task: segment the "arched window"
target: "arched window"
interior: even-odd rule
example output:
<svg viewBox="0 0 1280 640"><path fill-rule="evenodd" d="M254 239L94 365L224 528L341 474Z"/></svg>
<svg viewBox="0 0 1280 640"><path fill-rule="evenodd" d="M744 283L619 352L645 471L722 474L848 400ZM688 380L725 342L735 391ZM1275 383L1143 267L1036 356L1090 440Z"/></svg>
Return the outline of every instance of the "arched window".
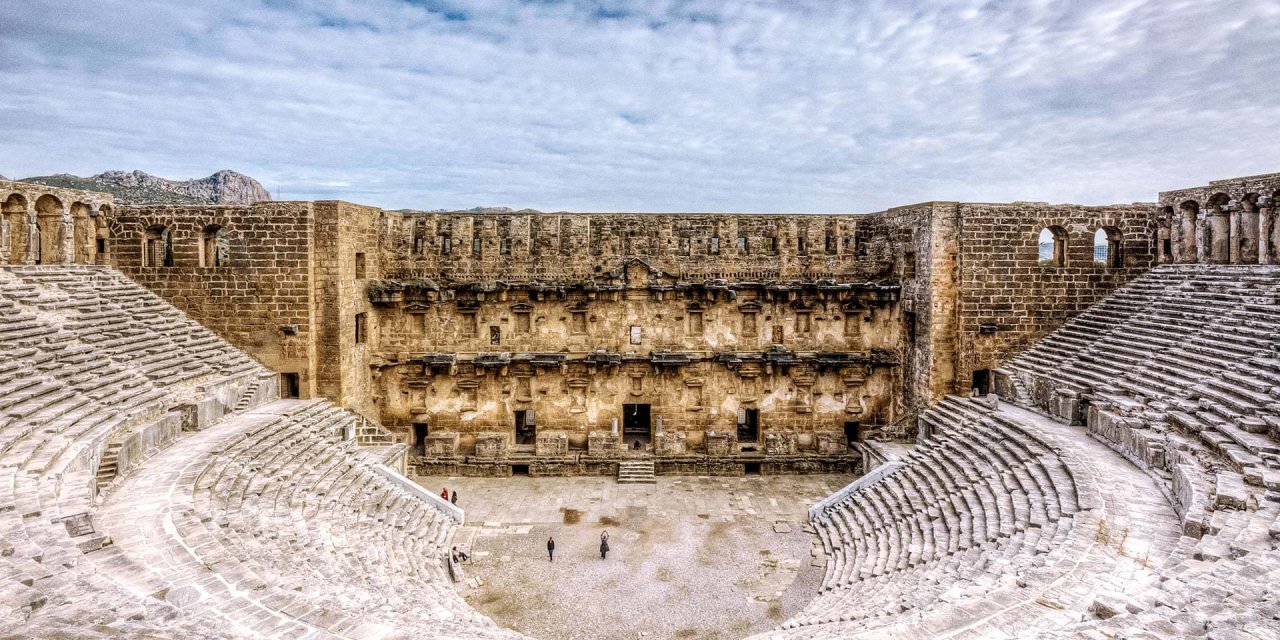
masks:
<svg viewBox="0 0 1280 640"><path fill-rule="evenodd" d="M1061 267L1066 265L1067 233L1060 227L1045 227L1040 233L1038 239L1038 263L1045 267Z"/></svg>
<svg viewBox="0 0 1280 640"><path fill-rule="evenodd" d="M37 230L38 241L33 241L34 260L35 264L57 264L62 262L62 224L63 204L54 196L47 194L41 196L36 200Z"/></svg>
<svg viewBox="0 0 1280 640"><path fill-rule="evenodd" d="M229 245L226 235L219 225L209 225L203 230L200 248L200 264L204 267L223 267L229 265Z"/></svg>
<svg viewBox="0 0 1280 640"><path fill-rule="evenodd" d="M1104 265L1113 268L1123 267L1123 258L1121 251L1120 232L1112 228L1100 228L1094 233L1093 255L1095 264Z"/></svg>
<svg viewBox="0 0 1280 640"><path fill-rule="evenodd" d="M142 251L142 267L172 267L173 263L171 233L168 227L160 225L148 228L144 235Z"/></svg>
<svg viewBox="0 0 1280 640"><path fill-rule="evenodd" d="M13 193L0 206L0 213L7 224L9 264L21 264L25 258L29 236L27 213L27 199L20 194Z"/></svg>

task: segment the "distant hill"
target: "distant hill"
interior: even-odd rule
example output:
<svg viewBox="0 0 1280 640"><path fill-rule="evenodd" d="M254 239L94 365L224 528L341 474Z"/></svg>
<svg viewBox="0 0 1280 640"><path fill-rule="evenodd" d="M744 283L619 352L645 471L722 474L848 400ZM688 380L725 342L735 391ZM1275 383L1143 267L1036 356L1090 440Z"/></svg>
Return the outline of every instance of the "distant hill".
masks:
<svg viewBox="0 0 1280 640"><path fill-rule="evenodd" d="M254 202L271 200L271 196L261 184L252 177L229 170L222 170L206 178L181 181L175 181L157 177L140 171L109 171L89 177L61 174L25 178L20 181L58 187L103 192L113 195L117 203L124 204L249 204Z"/></svg>

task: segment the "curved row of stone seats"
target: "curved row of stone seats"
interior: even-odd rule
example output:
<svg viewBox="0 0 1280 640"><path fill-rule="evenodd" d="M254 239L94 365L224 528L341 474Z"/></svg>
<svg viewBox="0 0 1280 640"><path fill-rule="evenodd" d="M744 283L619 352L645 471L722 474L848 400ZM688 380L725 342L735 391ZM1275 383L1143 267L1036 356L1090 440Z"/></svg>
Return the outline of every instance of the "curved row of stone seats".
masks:
<svg viewBox="0 0 1280 640"><path fill-rule="evenodd" d="M760 638L931 637L963 633L975 637L1033 637L1085 618L1098 599L1116 591L1145 591L1156 577L1144 564L1163 561L1177 543L1176 519L1147 476L1081 433L1057 434L1046 430L1043 418L1014 409L992 411L963 399L948 398L921 415L921 433L933 433L901 460L902 465L825 511L813 524L828 548L829 562L821 593L802 613Z"/></svg>
<svg viewBox="0 0 1280 640"><path fill-rule="evenodd" d="M135 594L162 591L188 611L219 619L238 633L253 636L518 638L518 634L500 628L462 601L450 584L444 563L456 525L450 517L374 470L388 455L399 455L403 447L357 448L351 436L359 416L320 401L281 400L241 414L189 437L150 460L105 503L100 517L125 570L104 570Z"/></svg>
<svg viewBox="0 0 1280 640"><path fill-rule="evenodd" d="M125 361L162 387L210 376L237 375L255 370L258 366L250 357L193 321L150 291L133 283L117 271L104 267L88 265L68 265L55 269L37 266L12 266L7 271L19 281L4 287L9 294L31 304L40 311L58 311L67 317L62 329L119 361Z"/></svg>
<svg viewBox="0 0 1280 640"><path fill-rule="evenodd" d="M1066 326L1083 325L1101 336L1128 335L1146 355L1123 373L1083 390L1059 388L1059 380L1014 359L997 373L997 387L1003 397L1068 422L1082 417L1091 435L1147 471L1180 518L1184 538L1167 562L1153 565L1160 577L1160 585L1136 598L1132 593L1101 607L1108 619L1090 622L1080 632L1135 637L1143 633L1161 637L1264 632L1263 636L1280 636L1273 579L1280 567L1278 511L1280 476L1280 268L1189 265L1157 268L1167 285L1156 302L1121 322L1093 326L1090 319L1074 320ZM1047 402L1045 398L1079 398L1077 413ZM1042 385L1043 396L1020 394L1018 386ZM1052 366L1071 366L1067 360Z"/></svg>
<svg viewBox="0 0 1280 640"><path fill-rule="evenodd" d="M222 415L243 398L240 393L270 374L242 354L235 366L210 371L198 380L160 380L147 363L124 351L111 351L95 335L78 331L77 320L87 310L110 308L118 294L105 288L109 282L137 293L146 291L104 268L52 267L0 267L0 455L0 570L6 579L0 582L0 637L227 637L226 631L216 619L186 614L162 599L130 593L105 576L86 553L112 545L94 518L104 456L110 451L122 471L171 442L184 426L198 427ZM57 282L93 282L89 288L70 293ZM195 326L185 331L190 338L207 341L213 335ZM181 351L183 340L170 340L169 347ZM187 422L179 409L192 408ZM160 302L170 317L177 311Z"/></svg>

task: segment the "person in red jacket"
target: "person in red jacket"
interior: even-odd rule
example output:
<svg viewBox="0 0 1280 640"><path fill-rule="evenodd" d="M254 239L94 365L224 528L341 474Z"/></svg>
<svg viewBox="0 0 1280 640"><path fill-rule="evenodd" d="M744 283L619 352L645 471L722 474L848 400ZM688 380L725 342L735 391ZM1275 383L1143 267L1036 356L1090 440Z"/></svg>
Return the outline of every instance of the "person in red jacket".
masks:
<svg viewBox="0 0 1280 640"><path fill-rule="evenodd" d="M446 486L445 488L442 489L441 495L442 499L447 502L450 498L450 493Z"/></svg>

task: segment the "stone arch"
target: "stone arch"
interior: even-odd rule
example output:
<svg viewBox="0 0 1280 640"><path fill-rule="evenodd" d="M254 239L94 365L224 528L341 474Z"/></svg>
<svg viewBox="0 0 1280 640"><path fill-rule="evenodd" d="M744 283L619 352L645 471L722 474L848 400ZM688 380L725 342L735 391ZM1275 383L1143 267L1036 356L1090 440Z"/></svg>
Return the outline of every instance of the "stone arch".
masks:
<svg viewBox="0 0 1280 640"><path fill-rule="evenodd" d="M82 264L90 264L94 262L95 250L96 230L90 207L87 203L77 201L71 205L73 261Z"/></svg>
<svg viewBox="0 0 1280 640"><path fill-rule="evenodd" d="M1067 247L1068 236L1067 232L1063 227L1053 225L1042 228L1038 237L1038 262L1041 266L1052 267L1062 267L1066 265Z"/></svg>
<svg viewBox="0 0 1280 640"><path fill-rule="evenodd" d="M1231 198L1225 193L1219 192L1210 196L1206 203L1206 213L1202 243L1205 248L1207 262L1216 263L1230 263L1232 240L1230 217L1227 207L1231 202Z"/></svg>
<svg viewBox="0 0 1280 640"><path fill-rule="evenodd" d="M57 264L64 261L63 246L63 230L64 204L56 197L49 194L43 194L37 199L35 205L37 223L33 240L31 245L34 250L34 264Z"/></svg>
<svg viewBox="0 0 1280 640"><path fill-rule="evenodd" d="M173 267L172 236L170 227L162 224L156 224L147 228L143 235L142 258L141 263L143 267Z"/></svg>
<svg viewBox="0 0 1280 640"><path fill-rule="evenodd" d="M1122 235L1119 228L1102 226L1095 231L1093 238L1093 256L1095 264L1115 268L1119 268L1124 266L1122 251Z"/></svg>
<svg viewBox="0 0 1280 640"><path fill-rule="evenodd" d="M20 264L25 260L30 236L28 214L28 201L24 195L17 193L12 193L0 206L0 223L5 233L3 239L7 241L6 245L0 249L8 249L8 263L13 264Z"/></svg>
<svg viewBox="0 0 1280 640"><path fill-rule="evenodd" d="M1200 211L1200 204L1194 200L1186 200L1179 205L1179 222L1178 226L1181 243L1181 259L1185 262L1193 262L1197 260L1199 249L1199 239L1197 231Z"/></svg>
<svg viewBox="0 0 1280 640"><path fill-rule="evenodd" d="M230 257L227 233L220 224L209 224L203 229L199 249L199 258L201 267L224 267L229 265Z"/></svg>

